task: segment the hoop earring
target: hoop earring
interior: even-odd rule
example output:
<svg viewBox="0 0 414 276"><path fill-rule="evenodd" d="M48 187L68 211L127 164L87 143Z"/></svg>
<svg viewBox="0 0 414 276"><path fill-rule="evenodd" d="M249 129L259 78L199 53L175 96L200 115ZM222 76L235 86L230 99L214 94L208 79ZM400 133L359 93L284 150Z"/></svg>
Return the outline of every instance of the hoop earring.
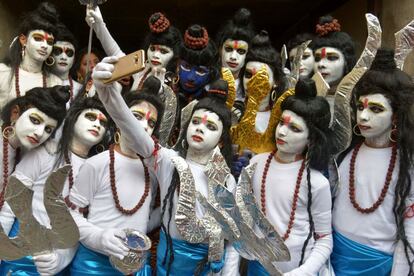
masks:
<svg viewBox="0 0 414 276"><path fill-rule="evenodd" d="M95 150L97 154L102 153L105 149L104 145L102 144L98 144L97 146L96 144Z"/></svg>
<svg viewBox="0 0 414 276"><path fill-rule="evenodd" d="M22 59L25 57L25 53L26 45L25 43L22 47L21 51L21 55Z"/></svg>
<svg viewBox="0 0 414 276"><path fill-rule="evenodd" d="M3 138L5 139L9 139L15 136L16 135L16 131L14 126L12 125L8 125L10 126L5 127L2 132Z"/></svg>
<svg viewBox="0 0 414 276"><path fill-rule="evenodd" d="M356 130L358 126L359 125L354 125L353 129L353 133L357 136L362 136L361 132L360 131L358 127L359 132L356 131Z"/></svg>
<svg viewBox="0 0 414 276"><path fill-rule="evenodd" d="M173 84L176 85L178 84L180 79L178 73L173 79Z"/></svg>
<svg viewBox="0 0 414 276"><path fill-rule="evenodd" d="M181 143L182 148L185 149L186 149L187 145L186 141L184 138Z"/></svg>
<svg viewBox="0 0 414 276"><path fill-rule="evenodd" d="M114 140L115 144L119 144L120 142L121 135L120 135L119 131L116 131L115 135L114 136Z"/></svg>
<svg viewBox="0 0 414 276"><path fill-rule="evenodd" d="M275 102L277 98L277 94L276 91L277 85L275 85L272 87L271 96L271 101L274 102Z"/></svg>
<svg viewBox="0 0 414 276"><path fill-rule="evenodd" d="M398 138L397 133L398 135L398 132L397 127L395 123L392 124L392 129L390 133L389 134L389 139L392 143L396 143Z"/></svg>
<svg viewBox="0 0 414 276"><path fill-rule="evenodd" d="M48 66L53 66L55 63L55 58L54 60L53 56L49 56L45 61L45 64Z"/></svg>

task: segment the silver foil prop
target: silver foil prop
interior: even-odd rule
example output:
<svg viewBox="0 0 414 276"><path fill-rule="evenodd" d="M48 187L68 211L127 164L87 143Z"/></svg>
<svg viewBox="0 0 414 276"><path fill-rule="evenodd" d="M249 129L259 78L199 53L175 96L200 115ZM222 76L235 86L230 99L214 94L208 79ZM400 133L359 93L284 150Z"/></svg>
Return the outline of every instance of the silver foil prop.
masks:
<svg viewBox="0 0 414 276"><path fill-rule="evenodd" d="M288 61L288 56L287 49L285 44L284 43L281 49L280 56L281 54L281 62L282 68L285 68L286 67L287 59Z"/></svg>
<svg viewBox="0 0 414 276"><path fill-rule="evenodd" d="M374 59L378 49L380 48L381 44L382 30L378 19L374 14L367 13L365 16L366 18L368 35L364 49L354 68L359 68L363 67L370 68L371 64Z"/></svg>
<svg viewBox="0 0 414 276"><path fill-rule="evenodd" d="M149 237L137 230L131 229L125 229L123 230L126 234L125 239L121 239L124 244L129 250L128 254L121 260L111 255L109 259L113 267L120 271L125 275L129 275L134 273L142 269L146 262L148 250L151 248L151 241Z"/></svg>
<svg viewBox="0 0 414 276"><path fill-rule="evenodd" d="M164 98L164 102L165 108L162 120L161 121L159 132L159 143L164 147L168 147L168 142L175 122L177 110L177 99L175 94L170 87L166 85L162 85L163 94Z"/></svg>
<svg viewBox="0 0 414 276"><path fill-rule="evenodd" d="M257 205L251 189L251 176L255 169L256 163L242 170L241 177L237 186L235 196L223 186L216 186L215 193L215 198L222 210L215 203L207 200L199 194L199 201L214 217L221 226L229 240L240 255L249 260L258 260L266 269L272 275L283 275L277 266L277 262L290 260L290 256L289 252L283 241L270 223L261 212ZM231 224L237 222L238 230L234 229ZM256 226L260 233L255 232ZM231 215L231 220L226 216Z"/></svg>
<svg viewBox="0 0 414 276"><path fill-rule="evenodd" d="M177 141L181 141L182 139L180 138L185 138L186 132L183 126L187 125L187 124L191 118L192 113L195 106L198 102L198 100L193 100L184 107L181 111L181 119L180 124L181 128L180 130L179 137L177 140ZM173 148L175 150L179 150L180 146L181 147L183 146L178 143L176 143Z"/></svg>
<svg viewBox="0 0 414 276"><path fill-rule="evenodd" d="M295 86L297 81L299 80L300 66L302 59L304 51L308 48L308 46L311 42L311 40L307 40L297 47L297 51L292 63L291 62L292 66L290 75L295 81L294 85L289 87L293 87Z"/></svg>
<svg viewBox="0 0 414 276"><path fill-rule="evenodd" d="M329 84L327 83L319 71L315 71L312 77L313 81L314 80L316 87L317 91L317 95L320 96L325 97L330 88Z"/></svg>
<svg viewBox="0 0 414 276"><path fill-rule="evenodd" d="M178 231L185 240L191 243L201 243L207 240L208 234L201 219L197 218L195 209L196 197L195 181L188 164L182 157L172 157L171 160L179 175L180 179L180 190L175 217L175 220Z"/></svg>
<svg viewBox="0 0 414 276"><path fill-rule="evenodd" d="M19 180L13 176L10 177L5 197L8 204L19 221L19 232L18 236L9 239L4 232L0 232L0 259L13 260L27 256L34 256L50 252L54 249L63 249L75 246L79 239L79 233L78 229L61 197L61 194L70 166L64 166L51 174L46 181L44 189L44 204L48 215L50 219L51 229L49 229L39 223L34 217L32 211L32 205L33 191L28 188Z"/></svg>
<svg viewBox="0 0 414 276"><path fill-rule="evenodd" d="M397 67L401 70L403 70L403 68L405 60L414 47L414 20L407 25L403 28L394 34L395 38L395 53L394 57Z"/></svg>

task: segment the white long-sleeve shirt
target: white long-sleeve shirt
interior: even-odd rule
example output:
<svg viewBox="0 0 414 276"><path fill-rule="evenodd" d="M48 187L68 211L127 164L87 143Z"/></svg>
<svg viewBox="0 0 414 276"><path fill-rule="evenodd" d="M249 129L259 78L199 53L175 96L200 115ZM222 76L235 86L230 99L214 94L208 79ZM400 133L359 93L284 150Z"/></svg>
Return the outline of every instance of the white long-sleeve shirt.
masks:
<svg viewBox="0 0 414 276"><path fill-rule="evenodd" d="M393 212L393 208L395 196L395 189L399 172L399 159L397 154L397 159L389 188L383 202L374 212L367 214L361 213L355 209L350 201L349 194L349 168L352 151L344 158L339 168L340 178L340 184L337 196L334 203L333 216L333 225L334 229L346 237L352 240L389 254L394 254L394 267L397 262L401 267L397 269L408 269L403 250L396 250L396 233L397 229ZM384 184L391 156L392 148L372 148L363 144L358 153L355 164L355 194L356 200L362 208L367 208L372 206L376 202L380 195ZM414 218L405 218L405 229L408 240L413 247L414 243ZM414 202L414 188L412 184L409 195L406 201L406 206L411 206ZM407 275L402 273L397 275ZM395 266L392 270L396 271ZM413 173L410 178L413 179Z"/></svg>
<svg viewBox="0 0 414 276"><path fill-rule="evenodd" d="M158 163L154 172L159 182L161 199L165 197L169 188L174 170L174 167L171 161L171 157L179 155L175 151L161 147L155 158L153 154L155 147L154 142L152 139L139 124L139 123L130 111L119 92L120 88L118 84L114 84L103 87L97 86L97 91L100 98L109 113L121 131L130 148L142 156L147 157L146 161L150 169L154 167L155 162ZM186 160L193 175L195 180L195 189L208 198L208 193L207 178L203 171L205 166L196 163L189 160ZM222 271L222 275L238 275L239 255L230 244L227 248L227 252L225 261L225 265ZM170 226L170 233L173 238L182 239L176 227L175 221L173 217ZM201 219L204 215L204 211L200 204L196 201L196 216ZM230 177L228 181L227 186L230 191L234 190L235 186L234 178ZM177 191L173 199L173 210L172 214L175 215L178 200ZM163 218L164 225L168 226L168 211Z"/></svg>
<svg viewBox="0 0 414 276"><path fill-rule="evenodd" d="M308 192L307 173L305 168L300 186L294 223L289 236L285 243L290 252L291 260L287 262L279 262L278 265L282 271L291 275L317 275L319 271L328 259L332 250L331 219L331 194L328 180L318 171L311 169L311 175L312 199L311 211L314 223L315 233L322 237L316 240L312 237L307 245L303 264L298 267L301 258L301 254L304 243L309 233L309 218L307 209L308 199ZM302 160L286 164L280 163L273 158L269 167L266 180L266 216L282 237L286 232L290 218L294 194L298 173L301 166ZM269 153L263 153L254 156L250 162L251 164L258 163L252 179L254 193L261 207L261 189L263 172Z"/></svg>
<svg viewBox="0 0 414 276"><path fill-rule="evenodd" d="M16 97L16 92L14 71L10 67L3 63L0 63L0 111L6 103ZM20 67L19 72L19 84L20 96L24 96L27 91L35 87L43 87L43 76L42 72L35 73L26 71ZM48 73L46 77L47 87L51 87L62 84L62 80L54 74Z"/></svg>

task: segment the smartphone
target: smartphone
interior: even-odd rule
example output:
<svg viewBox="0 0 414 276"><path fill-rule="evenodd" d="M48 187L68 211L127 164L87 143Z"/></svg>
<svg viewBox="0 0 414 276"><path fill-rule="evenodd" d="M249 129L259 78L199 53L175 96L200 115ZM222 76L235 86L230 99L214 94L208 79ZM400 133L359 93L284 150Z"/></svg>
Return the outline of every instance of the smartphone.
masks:
<svg viewBox="0 0 414 276"><path fill-rule="evenodd" d="M119 58L118 62L114 64L115 67L112 73L112 77L103 81L103 83L108 84L141 71L145 68L145 54L144 50L139 50L134 52L123 57Z"/></svg>

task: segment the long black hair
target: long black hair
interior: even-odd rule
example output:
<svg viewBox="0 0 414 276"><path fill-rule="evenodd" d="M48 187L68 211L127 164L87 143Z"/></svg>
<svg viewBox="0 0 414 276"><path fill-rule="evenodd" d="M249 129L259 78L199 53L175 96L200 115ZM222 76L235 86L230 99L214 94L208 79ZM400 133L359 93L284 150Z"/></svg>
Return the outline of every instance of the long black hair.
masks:
<svg viewBox="0 0 414 276"><path fill-rule="evenodd" d="M81 49L78 51L76 48L76 58L74 63L70 71L71 78L85 85L87 82L91 77L91 72L89 72L89 75L85 76L85 80L79 80L77 75L78 71L81 66L83 57L88 54L88 50L86 47ZM104 57L103 53L99 49L92 47L91 49L91 53L95 54L98 58L100 61ZM84 93L80 93L78 94L82 94Z"/></svg>
<svg viewBox="0 0 414 276"><path fill-rule="evenodd" d="M145 49L148 49L150 45L165 45L173 50L173 58L169 62L166 67L167 71L175 73L178 59L179 55L179 51L182 43L182 38L181 33L175 26L171 25L169 19L163 14L158 12L151 15L148 21L149 25L150 33L146 36L145 41Z"/></svg>
<svg viewBox="0 0 414 276"><path fill-rule="evenodd" d="M59 156L57 160L57 164L60 164L61 161L65 159L70 151L70 146L74 137L73 133L76 122L79 116L84 110L89 109L98 109L105 115L108 120L108 125L106 128L106 133L109 133L113 127L113 123L109 115L101 102L96 94L94 97L78 97L73 103L67 112L64 123L62 132L62 136L59 141L58 152ZM99 150L103 150L107 148L109 144L110 135L104 135L103 140L99 143L104 147ZM87 157L90 157L96 153L98 149L96 144L90 150Z"/></svg>
<svg viewBox="0 0 414 276"><path fill-rule="evenodd" d="M282 111L289 110L303 118L309 130L309 137L308 135L309 144L303 153L305 157L307 176L308 198L307 207L310 229L307 237L302 248L301 259L299 265L303 264L306 248L314 232L314 224L311 210L312 202L311 168L320 171L327 169L331 150L328 146L332 144L332 133L329 127L331 116L329 104L324 97L316 96L317 92L315 82L311 79L298 80L295 89L295 95L289 97L282 103L281 107Z"/></svg>
<svg viewBox="0 0 414 276"><path fill-rule="evenodd" d="M226 161L227 165L231 168L232 155L232 151L230 134L231 120L231 113L226 104L228 89L228 85L226 81L219 79L211 84L209 91L206 96L199 101L194 108L192 114L197 110L204 109L211 111L218 115L223 125L223 131L220 140L221 152ZM172 249L172 240L170 234L170 223L172 219L173 200L175 192L180 183L180 179L177 170L174 170L171 183L165 196L162 203L161 220L161 227L166 235L167 245L167 250L164 257L164 263L166 262L167 254L169 255L169 261L167 267L167 276L169 273L170 267L174 259L174 255ZM176 149L181 157L185 158L187 154L188 146L186 139L186 135L182 135L177 142L178 147ZM164 225L163 218L166 212L167 204L169 205L168 214L168 223L167 227ZM183 127L187 131L190 121Z"/></svg>
<svg viewBox="0 0 414 276"><path fill-rule="evenodd" d="M1 114L1 118L3 122L3 126L11 126L11 116L13 109L17 106L19 110L20 115L27 110L34 107L37 108L48 116L58 121L57 127L54 129L56 130L62 122L66 114L66 104L70 97L70 86L53 86L55 87L47 88L39 87L33 88L27 91L25 95L14 99L7 103L4 107Z"/></svg>
<svg viewBox="0 0 414 276"><path fill-rule="evenodd" d="M48 2L42 2L37 8L36 10L27 13L22 16L18 30L19 35L22 34L27 37L31 30L42 30L51 34L56 38L57 32L56 24L57 25L59 21L59 15L54 5ZM12 43L9 49L9 53L3 62L10 66L13 70L19 66L22 61L22 46L19 41L18 36ZM44 66L44 70L49 67Z"/></svg>
<svg viewBox="0 0 414 276"><path fill-rule="evenodd" d="M414 253L414 249L407 239L404 223L404 214L406 210L406 200L411 190L411 179L410 172L413 166L414 140L414 116L412 107L414 106L414 85L409 75L398 69L397 68L394 59L394 51L387 49L379 49L370 70L365 73L356 85L353 91L354 95L352 103L355 118L356 116L356 104L360 96L375 94L382 94L388 99L393 111L393 119L396 126L396 142L399 158L399 172L395 192L393 211L397 229L397 241L401 240L404 246L405 253L410 267L409 275L413 274L413 261L408 257ZM349 152L358 144L362 143L364 138L354 134L352 139L351 146L340 156L339 161L342 161L345 156Z"/></svg>
<svg viewBox="0 0 414 276"><path fill-rule="evenodd" d="M261 62L267 64L271 69L274 75L274 81L277 86L275 91L278 98L286 89L287 84L284 73L282 68L280 55L272 45L267 31L261 30L251 41L250 47L246 56L245 65L249 62ZM242 86L244 92L246 88ZM274 102L270 102L271 106Z"/></svg>
<svg viewBox="0 0 414 276"><path fill-rule="evenodd" d="M317 37L314 40L312 44L312 49L315 51L323 47L331 47L336 48L342 52L345 58L345 62L344 75L346 75L354 66L356 62L355 49L355 45L353 40L349 34L340 30L340 25L337 19L334 19L331 15L321 16L316 28Z"/></svg>

